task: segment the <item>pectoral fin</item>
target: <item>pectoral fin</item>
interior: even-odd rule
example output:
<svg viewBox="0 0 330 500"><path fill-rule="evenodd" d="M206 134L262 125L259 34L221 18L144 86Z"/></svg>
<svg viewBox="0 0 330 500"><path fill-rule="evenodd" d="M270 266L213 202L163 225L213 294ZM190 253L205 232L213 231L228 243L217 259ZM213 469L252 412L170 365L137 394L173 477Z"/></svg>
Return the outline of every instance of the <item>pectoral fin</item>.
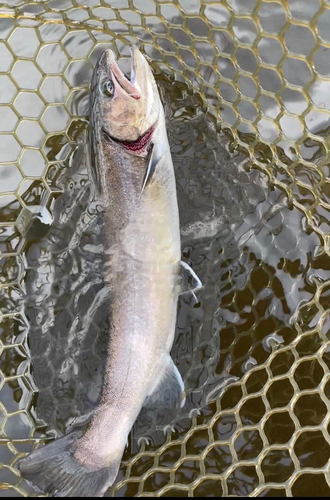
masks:
<svg viewBox="0 0 330 500"><path fill-rule="evenodd" d="M180 294L191 293L195 298L196 302L198 302L194 292L202 287L201 281L193 270L186 262L180 261Z"/></svg>
<svg viewBox="0 0 330 500"><path fill-rule="evenodd" d="M159 163L160 157L159 152L154 144L152 144L147 167L142 184L141 193L142 195L142 193L146 187L150 182L155 172L157 164Z"/></svg>

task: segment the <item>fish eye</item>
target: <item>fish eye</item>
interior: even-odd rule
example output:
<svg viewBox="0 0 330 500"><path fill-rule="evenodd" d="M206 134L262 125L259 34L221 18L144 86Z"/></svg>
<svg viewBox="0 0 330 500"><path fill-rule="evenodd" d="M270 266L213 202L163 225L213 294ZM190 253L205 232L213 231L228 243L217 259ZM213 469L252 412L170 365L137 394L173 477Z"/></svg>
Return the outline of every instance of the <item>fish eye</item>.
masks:
<svg viewBox="0 0 330 500"><path fill-rule="evenodd" d="M113 80L107 79L109 80L106 80L103 86L103 88L104 94L105 94L110 97L112 97L114 92L114 85L112 81Z"/></svg>

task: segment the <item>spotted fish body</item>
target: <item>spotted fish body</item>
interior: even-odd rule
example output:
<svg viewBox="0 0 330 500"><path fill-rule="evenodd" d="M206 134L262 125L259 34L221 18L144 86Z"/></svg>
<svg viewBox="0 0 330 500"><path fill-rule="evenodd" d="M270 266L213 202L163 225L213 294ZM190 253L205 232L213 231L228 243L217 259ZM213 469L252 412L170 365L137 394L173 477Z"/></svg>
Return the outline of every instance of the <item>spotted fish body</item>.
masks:
<svg viewBox="0 0 330 500"><path fill-rule="evenodd" d="M130 431L142 408L149 407L163 412L184 405L182 379L169 354L173 343L176 318L177 301L180 290L178 279L180 275L180 243L179 220L174 172L166 131L164 114L157 88L149 65L137 48L132 46L132 69L130 81L120 70L110 49L103 53L94 71L91 88L91 121L90 136L94 183L105 208L105 224L108 243L106 276L111 292L111 323L107 364L101 401L85 431L74 431L25 457L20 463L19 467L23 476L42 491L57 496L101 496L115 480ZM193 278L199 279L191 272Z"/></svg>

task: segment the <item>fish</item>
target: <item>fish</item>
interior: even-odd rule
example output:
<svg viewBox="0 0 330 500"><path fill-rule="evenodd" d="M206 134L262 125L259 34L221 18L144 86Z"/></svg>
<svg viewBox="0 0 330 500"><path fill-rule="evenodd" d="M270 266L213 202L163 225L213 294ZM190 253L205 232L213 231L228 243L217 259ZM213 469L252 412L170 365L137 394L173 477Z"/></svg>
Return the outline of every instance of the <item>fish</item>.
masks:
<svg viewBox="0 0 330 500"><path fill-rule="evenodd" d="M182 408L185 403L184 382L170 355L174 339L178 298L181 293L192 293L201 286L200 280L188 264L181 261L180 225L174 169L166 129L164 110L150 65L137 47L131 45L131 77L122 72L112 51L107 48L98 60L93 73L90 96L90 136L91 174L97 195L103 202L107 245L105 274L111 297L109 341L104 379L100 401L89 422L84 428L72 429L65 435L33 451L17 464L22 477L39 490L56 497L101 497L115 481L130 432L140 413L142 408L165 413Z"/></svg>

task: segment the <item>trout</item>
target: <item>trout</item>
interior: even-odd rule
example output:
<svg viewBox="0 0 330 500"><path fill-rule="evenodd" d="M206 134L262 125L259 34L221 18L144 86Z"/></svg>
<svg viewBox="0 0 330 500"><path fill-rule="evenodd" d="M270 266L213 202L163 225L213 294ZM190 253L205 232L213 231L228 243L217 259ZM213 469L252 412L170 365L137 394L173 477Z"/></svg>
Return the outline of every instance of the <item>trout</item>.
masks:
<svg viewBox="0 0 330 500"><path fill-rule="evenodd" d="M21 460L18 467L23 477L41 491L59 497L68 496L93 497L102 496L115 480L130 432L143 406L162 413L184 406L184 383L170 356L175 330L178 295L200 287L199 279L189 266L181 261L179 218L174 171L167 137L163 107L150 66L139 50L131 46L131 76L127 76L121 71L110 48L103 52L94 70L91 86L90 103L90 145L93 182L104 206L107 247L106 279L111 295L111 322L107 360L101 399L88 424L83 430L74 430L62 437L32 452Z"/></svg>

